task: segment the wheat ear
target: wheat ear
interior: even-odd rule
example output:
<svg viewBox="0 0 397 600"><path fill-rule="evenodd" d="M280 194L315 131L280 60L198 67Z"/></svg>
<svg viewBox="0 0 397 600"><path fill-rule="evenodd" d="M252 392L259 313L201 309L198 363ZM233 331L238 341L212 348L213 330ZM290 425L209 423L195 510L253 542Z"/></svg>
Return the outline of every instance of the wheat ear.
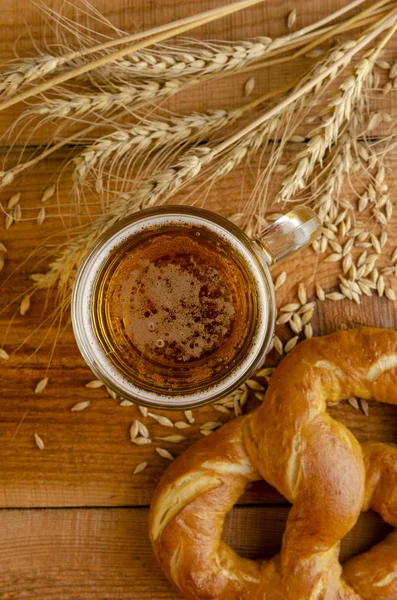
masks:
<svg viewBox="0 0 397 600"><path fill-rule="evenodd" d="M3 110L39 94L41 94L54 87L60 85L77 77L85 74L112 61L149 46L203 25L216 19L233 13L253 5L263 2L263 0L241 0L233 4L198 15L196 19L156 34L141 41L131 44L127 44L124 48L99 57L80 66L65 72L60 73L49 79L10 98L3 100L0 104L0 110Z"/></svg>
<svg viewBox="0 0 397 600"><path fill-rule="evenodd" d="M77 59L83 59L86 55L104 51L115 46L132 42L139 39L160 33L184 24L191 23L202 17L207 13L202 13L145 31L125 36L60 56L47 54L33 58L28 58L21 60L10 61L9 66L0 73L0 94L6 97L12 96L18 90L33 82L70 66ZM170 74L172 78L180 74L181 70L186 71L184 75L212 72L222 68L222 55L228 54L225 46L216 52L204 51L194 58L182 50L170 52L163 48L159 59L155 54L143 55L136 53L129 56L125 60L119 59L119 68L123 69L127 68L131 71L146 77ZM271 43L275 49L284 43L268 38L259 38L251 42L238 42L239 50L229 52L227 68L239 68L244 64L260 57L262 52L267 52ZM317 22L289 35L284 37L285 42L299 38L309 34L362 4L366 0L355 0L345 6ZM43 5L42 9L54 19L54 12ZM241 45L244 49L245 55L241 56ZM212 14L218 14L220 9L215 9ZM113 70L107 70L108 75L112 75ZM202 60L204 65L199 64ZM113 67L117 67L117 62Z"/></svg>
<svg viewBox="0 0 397 600"><path fill-rule="evenodd" d="M322 124L309 135L309 139L303 151L297 155L296 160L297 164L295 170L284 178L280 192L276 195L276 201L290 201L297 191L304 189L307 180L313 172L316 164L321 163L327 151L335 144L338 139L341 127L344 123L348 122L352 115L353 109L360 100L364 83L369 77L382 49L388 42L397 28L397 22L393 27L374 51L366 58L361 59L351 75L346 78L339 87L339 93L334 96L328 106L328 113L326 112Z"/></svg>

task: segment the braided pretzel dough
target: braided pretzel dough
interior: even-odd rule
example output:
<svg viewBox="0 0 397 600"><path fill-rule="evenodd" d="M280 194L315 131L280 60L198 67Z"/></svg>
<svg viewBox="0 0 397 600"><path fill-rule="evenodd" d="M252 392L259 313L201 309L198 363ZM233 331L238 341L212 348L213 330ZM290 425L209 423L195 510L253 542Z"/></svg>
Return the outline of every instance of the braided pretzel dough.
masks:
<svg viewBox="0 0 397 600"><path fill-rule="evenodd" d="M359 328L305 341L296 347L282 362L273 375L263 403L257 411L232 421L210 436L196 443L167 469L153 497L150 518L150 534L157 559L168 577L188 599L200 600L397 600L397 531L369 551L350 560L342 568L338 560L340 540L354 525L361 511L371 508L379 513L385 521L397 527L397 449L380 443L368 443L361 446L348 429L327 414L326 403L339 401L352 395L397 405L397 332L368 328ZM250 483L264 478L292 503L280 554L268 561L253 561L242 558L221 540L225 516Z"/></svg>

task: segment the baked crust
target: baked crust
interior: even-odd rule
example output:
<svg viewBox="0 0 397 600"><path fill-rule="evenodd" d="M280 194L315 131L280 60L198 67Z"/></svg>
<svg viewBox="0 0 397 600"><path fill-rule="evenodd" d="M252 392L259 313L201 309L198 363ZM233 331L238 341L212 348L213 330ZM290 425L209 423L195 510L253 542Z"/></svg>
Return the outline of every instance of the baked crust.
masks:
<svg viewBox="0 0 397 600"><path fill-rule="evenodd" d="M153 497L150 515L150 534L155 554L167 577L190 600L397 600L397 534L392 534L368 552L348 561L342 568L338 560L340 539L352 528L362 510L374 509L390 524L397 526L397 449L386 444L370 443L361 446L351 432L327 414L327 402L338 402L352 395L397 405L397 332L371 328L356 328L301 342L281 363L273 374L263 403L255 412L234 420L192 446L167 469ZM221 540L224 518L250 483L264 478L292 503L280 554L268 561L250 561L239 556Z"/></svg>

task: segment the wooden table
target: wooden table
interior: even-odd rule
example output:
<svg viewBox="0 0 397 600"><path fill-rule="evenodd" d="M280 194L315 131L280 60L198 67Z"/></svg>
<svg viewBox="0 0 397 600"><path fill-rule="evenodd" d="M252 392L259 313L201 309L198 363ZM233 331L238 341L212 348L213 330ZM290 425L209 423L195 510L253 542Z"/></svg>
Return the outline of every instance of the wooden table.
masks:
<svg viewBox="0 0 397 600"><path fill-rule="evenodd" d="M0 365L0 599L114 600L129 599L163 600L179 597L165 580L152 555L147 533L148 504L157 482L168 463L149 446L139 447L129 444L129 427L138 412L134 407L119 407L119 401L110 398L104 390L88 390L83 385L93 378L76 348L70 325L63 332L47 372L48 358L57 332L46 327L35 332L45 296L37 296L25 318L16 313L6 347L11 352L29 335L27 343L7 362ZM278 551L289 507L284 498L263 483L250 490L228 517L224 537L245 557L270 557ZM193 34L203 38L243 39L259 35L277 35L285 30L285 18L294 5L297 9L299 26L311 22L345 4L345 0L269 0L263 4L197 30ZM0 229L0 238L9 249L0 296L1 308L26 288L33 261L22 262L45 236L62 227L55 209L41 227L23 220L9 230ZM93 0L93 4L117 26L130 31L135 27L145 28L222 4L221 0L112 0ZM315 334L322 334L357 323L396 328L397 308L389 301L375 297L363 299L360 307L350 302L319 304L314 322ZM40 46L45 19L28 0L2 0L0 14L0 58L11 58L15 39L21 52L32 48L32 38ZM195 94L182 94L171 105L180 112L241 105L246 75L241 75L195 88ZM369 418L345 404L331 410L361 438L397 442L397 422L394 408L370 404ZM3 200L20 190L23 215L33 215L42 194L65 155L62 151L31 172L1 196ZM253 172L241 167L218 183L209 196L207 206L229 215L237 209L241 198L248 194L254 183ZM378 517L370 513L363 515L343 543L342 558L361 552L383 537L389 529ZM313 296L315 259L311 249L289 260L284 267L289 277L278 298L280 305L295 294L298 281L304 280ZM299 74L309 58L255 74L257 95ZM208 408L195 412L196 423L189 428L185 444L165 446L176 454L200 436L199 424L209 420L226 420L230 417ZM319 264L316 275L332 287L334 278L333 265ZM0 130L5 131L18 113L19 108L0 113ZM0 325L3 334L18 304L2 311ZM47 374L51 380L42 395L34 394L35 383ZM91 399L90 407L82 412L70 412L71 406L84 399ZM382 107L397 109L396 91L383 100ZM33 146L46 141L43 131L25 138ZM135 466L146 459L149 467L139 475L132 475ZM163 427L151 424L152 435L167 435ZM40 451L34 443L35 432L44 440L45 448ZM3 139L0 153L5 159L10 141ZM397 229L389 239L390 248L397 246ZM395 59L396 42L385 55ZM21 268L12 279L6 278L17 266ZM53 40L53 32L47 28L48 41ZM51 0L46 0L47 7L59 5ZM66 198L69 190L65 183L62 191ZM41 350L33 353L47 335ZM173 421L184 416L171 414Z"/></svg>

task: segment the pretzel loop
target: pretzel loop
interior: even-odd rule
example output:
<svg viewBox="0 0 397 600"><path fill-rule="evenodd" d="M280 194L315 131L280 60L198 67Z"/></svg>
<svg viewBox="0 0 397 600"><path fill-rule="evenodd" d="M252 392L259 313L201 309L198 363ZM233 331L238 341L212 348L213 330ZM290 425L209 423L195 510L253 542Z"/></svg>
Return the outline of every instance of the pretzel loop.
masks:
<svg viewBox="0 0 397 600"><path fill-rule="evenodd" d="M275 371L261 407L252 414L236 419L191 447L167 470L153 498L150 517L150 533L156 555L168 578L189 598L196 600L395 600L397 596L397 533L393 533L368 552L350 560L342 568L338 560L340 540L354 525L361 511L370 508L379 512L385 521L397 527L397 450L385 444L368 443L361 446L349 430L327 414L327 401L337 402L352 395L397 405L397 332L367 328L360 328L306 341L296 347ZM224 518L250 483L263 477L293 504L289 514L280 554L268 561L253 561L242 558L221 540Z"/></svg>

